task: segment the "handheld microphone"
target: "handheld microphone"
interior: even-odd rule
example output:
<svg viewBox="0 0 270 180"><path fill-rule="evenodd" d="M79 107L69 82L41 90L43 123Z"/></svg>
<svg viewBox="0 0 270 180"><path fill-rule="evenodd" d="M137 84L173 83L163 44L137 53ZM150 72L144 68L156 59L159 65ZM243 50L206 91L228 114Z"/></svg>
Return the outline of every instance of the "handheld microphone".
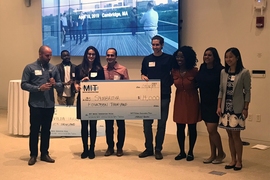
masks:
<svg viewBox="0 0 270 180"><path fill-rule="evenodd" d="M53 78L52 72L53 71L49 70L49 80L48 78L47 82L50 82L50 79Z"/></svg>

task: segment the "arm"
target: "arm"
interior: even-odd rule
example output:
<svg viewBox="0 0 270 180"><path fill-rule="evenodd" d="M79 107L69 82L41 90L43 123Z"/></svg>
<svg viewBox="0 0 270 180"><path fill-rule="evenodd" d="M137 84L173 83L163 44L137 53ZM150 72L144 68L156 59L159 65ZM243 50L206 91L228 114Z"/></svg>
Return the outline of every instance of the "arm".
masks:
<svg viewBox="0 0 270 180"><path fill-rule="evenodd" d="M141 71L141 79L147 81L149 81L149 79L147 75L148 74L147 71L147 69L145 57L142 62Z"/></svg>
<svg viewBox="0 0 270 180"><path fill-rule="evenodd" d="M251 77L249 71L247 70L244 75L244 92L245 94L244 99L245 97L244 102L245 100L243 111L242 109L242 113L246 119L248 116L249 103L250 101L251 93L250 88L251 90Z"/></svg>
<svg viewBox="0 0 270 180"><path fill-rule="evenodd" d="M218 101L217 108L217 112L216 112L218 116L221 116L222 110L221 109L221 105L223 94L223 83L222 82L224 69L223 69L220 74L220 83L219 88Z"/></svg>
<svg viewBox="0 0 270 180"><path fill-rule="evenodd" d="M60 78L60 74L57 68L55 66L53 70L53 76L54 74L53 78L49 78L54 80L54 82L50 84L54 85L54 88L57 90L61 90L63 87L63 85Z"/></svg>
<svg viewBox="0 0 270 180"><path fill-rule="evenodd" d="M124 76L123 79L128 80L129 80L128 70L126 68L123 73Z"/></svg>
<svg viewBox="0 0 270 180"><path fill-rule="evenodd" d="M33 85L30 83L31 77L31 70L29 66L26 66L23 71L21 82L21 88L24 90L31 92L36 92L40 91L39 86Z"/></svg>
<svg viewBox="0 0 270 180"><path fill-rule="evenodd" d="M217 112L216 112L218 116L221 116L222 112L221 107L221 103L222 99L220 98L218 98Z"/></svg>

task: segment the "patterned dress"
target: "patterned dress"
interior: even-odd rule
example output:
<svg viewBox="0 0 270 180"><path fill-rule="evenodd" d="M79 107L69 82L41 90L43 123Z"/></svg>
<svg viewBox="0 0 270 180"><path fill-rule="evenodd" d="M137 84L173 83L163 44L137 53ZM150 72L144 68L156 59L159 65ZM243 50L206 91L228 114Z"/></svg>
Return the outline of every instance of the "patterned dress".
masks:
<svg viewBox="0 0 270 180"><path fill-rule="evenodd" d="M228 74L227 85L226 96L225 103L224 112L221 117L219 123L219 127L231 130L244 130L245 128L245 117L241 114L243 113L234 113L233 106L233 83L235 79L235 73L230 73Z"/></svg>

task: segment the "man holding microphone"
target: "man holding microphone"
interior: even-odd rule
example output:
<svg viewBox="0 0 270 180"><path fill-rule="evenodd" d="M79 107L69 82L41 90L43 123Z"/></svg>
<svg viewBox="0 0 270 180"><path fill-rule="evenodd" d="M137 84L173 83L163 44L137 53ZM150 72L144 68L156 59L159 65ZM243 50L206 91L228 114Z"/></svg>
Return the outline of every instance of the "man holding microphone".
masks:
<svg viewBox="0 0 270 180"><path fill-rule="evenodd" d="M55 66L49 63L52 55L52 51L50 47L46 46L41 46L39 49L39 58L34 62L30 64L26 65L22 74L21 87L24 90L29 91L29 99L28 103L30 110L30 134L29 138L30 158L27 165L35 165L38 152L38 147L39 133L41 133L41 140L40 149L41 153L40 160L46 162L53 163L56 161L50 157L48 151L49 147L50 135L51 124L54 112L54 108L55 104L54 99L54 93L53 88L60 89L62 88L62 84L60 78L59 72Z"/></svg>

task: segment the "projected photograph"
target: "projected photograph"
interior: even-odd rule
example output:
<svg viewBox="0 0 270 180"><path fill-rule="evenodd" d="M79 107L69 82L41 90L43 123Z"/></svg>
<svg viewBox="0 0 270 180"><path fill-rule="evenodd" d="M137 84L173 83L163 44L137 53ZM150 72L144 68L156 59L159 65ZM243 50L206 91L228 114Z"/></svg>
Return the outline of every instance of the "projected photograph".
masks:
<svg viewBox="0 0 270 180"><path fill-rule="evenodd" d="M179 41L178 31L179 5L177 0L155 0L151 1L147 0L42 0L42 26L43 44L51 47L54 56L59 56L62 50L68 50L74 56L83 56L85 49L91 45L96 47L99 51L101 56L105 56L107 49L111 47L116 48L118 52L118 56L145 56L152 53L151 42L151 38L155 35L161 35L165 40L163 52L170 54L174 53L178 47L178 39Z"/></svg>

